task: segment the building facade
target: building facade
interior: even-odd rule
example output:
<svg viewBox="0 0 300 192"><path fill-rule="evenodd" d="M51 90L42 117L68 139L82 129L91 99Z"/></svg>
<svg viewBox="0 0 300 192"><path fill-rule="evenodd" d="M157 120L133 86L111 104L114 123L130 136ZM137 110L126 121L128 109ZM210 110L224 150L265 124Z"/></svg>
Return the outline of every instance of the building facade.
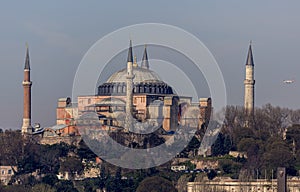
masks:
<svg viewBox="0 0 300 192"><path fill-rule="evenodd" d="M200 129L204 124L208 124L212 110L212 102L210 98L200 98L199 102L193 103L191 97L178 96L173 90L173 88L163 81L155 72L151 70L148 58L147 47L145 46L141 64L139 65L133 57L133 50L131 40L128 52L127 65L122 69L116 72L109 77L107 81L99 85L95 95L82 95L77 97L77 103L72 103L71 98L59 98L56 112L56 125L44 128L37 133L42 133L43 139L47 144L48 140L52 142L56 140L46 138L56 137L79 136L78 124L77 120L85 114L92 112L96 114L99 120L100 129L120 130L127 132L135 132L136 124L161 127L164 132L171 132L176 130L179 124ZM23 84L24 88L24 121L22 131L28 133L33 130L32 134L37 134L36 130L31 128L30 117L30 108L31 104L30 97L30 86L31 88L29 61L29 54L27 49L25 68L25 76Z"/></svg>
<svg viewBox="0 0 300 192"><path fill-rule="evenodd" d="M2 184L7 185L10 181L12 177L15 173L16 171L17 173L17 166L2 166L4 165L0 166L0 180Z"/></svg>
<svg viewBox="0 0 300 192"><path fill-rule="evenodd" d="M189 126L197 128L200 128L202 123L208 123L212 109L211 98L201 98L198 103L192 103L192 97L182 97L175 94L171 86L161 80L159 76L153 71L150 68L146 45L144 49L144 53L141 65L137 65L136 60L133 60L133 53L131 42L128 51L127 67L115 73L104 83L99 86L97 94L90 96L78 96L78 116L80 116L87 112L94 112L98 114L100 123L105 126L120 127L127 131L133 127L135 123L139 122L147 124L156 125L161 124L163 130L167 132L176 130L178 123L182 123L186 120L191 121L190 116L184 115L183 106L186 105L191 109L195 109L196 114L193 118L194 124L190 123Z"/></svg>
<svg viewBox="0 0 300 192"><path fill-rule="evenodd" d="M277 192L277 179L274 179L269 181L264 179L260 179L246 182L228 178L227 179L223 178L223 179L216 181L217 180L212 181L194 182L188 182L187 185L187 192L249 192L247 191L256 192ZM300 192L300 180L297 176L293 178L289 178L287 181L287 191L294 192Z"/></svg>

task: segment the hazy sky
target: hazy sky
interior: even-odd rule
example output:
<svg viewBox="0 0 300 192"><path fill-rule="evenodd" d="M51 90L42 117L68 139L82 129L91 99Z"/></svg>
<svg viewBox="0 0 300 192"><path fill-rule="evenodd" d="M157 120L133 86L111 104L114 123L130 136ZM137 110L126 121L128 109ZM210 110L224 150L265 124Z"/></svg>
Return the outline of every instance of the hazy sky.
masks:
<svg viewBox="0 0 300 192"><path fill-rule="evenodd" d="M249 41L253 40L253 51L255 64L256 94L256 107L267 103L296 109L300 108L299 97L300 91L299 86L300 80L298 76L300 69L300 36L300 1L296 0L285 1L269 0L235 1L231 0L221 1L192 1L162 0L143 1L137 0L115 1L82 1L76 0L60 1L1 1L0 12L0 61L1 65L0 76L0 107L0 127L11 128L21 127L22 118L23 92L22 85L25 50L25 42L29 42L33 84L32 89L33 109L32 114L33 122L39 122L44 126L49 126L55 124L57 98L71 96L73 79L77 68L84 54L95 42L105 35L122 27L134 24L148 22L163 23L178 26L193 34L205 44L215 57L222 71L226 83L228 104L243 105L243 91L244 69ZM295 83L288 85L283 83L283 79L295 79Z"/></svg>

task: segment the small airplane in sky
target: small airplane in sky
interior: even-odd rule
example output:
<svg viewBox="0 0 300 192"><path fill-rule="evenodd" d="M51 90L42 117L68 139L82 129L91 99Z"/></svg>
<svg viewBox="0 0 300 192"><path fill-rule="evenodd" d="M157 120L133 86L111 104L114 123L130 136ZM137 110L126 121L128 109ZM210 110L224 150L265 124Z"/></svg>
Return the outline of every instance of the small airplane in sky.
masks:
<svg viewBox="0 0 300 192"><path fill-rule="evenodd" d="M286 84L290 84L295 82L295 80L284 80L282 81Z"/></svg>

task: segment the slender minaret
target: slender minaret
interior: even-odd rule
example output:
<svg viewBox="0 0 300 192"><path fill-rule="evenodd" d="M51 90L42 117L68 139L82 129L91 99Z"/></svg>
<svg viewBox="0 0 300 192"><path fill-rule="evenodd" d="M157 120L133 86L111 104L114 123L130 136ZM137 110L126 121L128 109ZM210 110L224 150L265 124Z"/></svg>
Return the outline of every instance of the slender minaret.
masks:
<svg viewBox="0 0 300 192"><path fill-rule="evenodd" d="M133 130L132 129L132 114L133 96L133 77L134 79L133 70L133 60L132 47L132 43L130 39L130 45L128 50L127 67L126 86L126 112L125 127L125 131Z"/></svg>
<svg viewBox="0 0 300 192"><path fill-rule="evenodd" d="M254 77L254 64L252 50L251 41L250 43L247 57L246 66L246 71L244 83L245 89L244 102L244 106L245 110L248 115L253 115L254 107L254 86L255 82Z"/></svg>
<svg viewBox="0 0 300 192"><path fill-rule="evenodd" d="M141 67L147 69L149 69L149 63L147 53L146 45L145 44L144 53L143 55Z"/></svg>
<svg viewBox="0 0 300 192"><path fill-rule="evenodd" d="M27 43L26 46L26 55L24 71L24 79L22 83L24 90L24 94L23 117L22 133L24 134L28 134L32 133L31 118L31 89L32 83L30 80L30 68L29 49Z"/></svg>

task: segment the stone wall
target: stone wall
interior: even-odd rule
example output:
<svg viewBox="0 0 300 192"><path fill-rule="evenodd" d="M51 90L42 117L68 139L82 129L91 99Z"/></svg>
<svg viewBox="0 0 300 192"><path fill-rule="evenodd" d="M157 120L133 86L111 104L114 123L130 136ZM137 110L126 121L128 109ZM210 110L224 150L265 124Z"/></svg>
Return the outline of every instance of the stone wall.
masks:
<svg viewBox="0 0 300 192"><path fill-rule="evenodd" d="M48 145L58 144L62 142L66 143L70 145L74 145L77 146L81 139L81 137L79 136L68 136L62 137L56 136L58 137L45 137L41 138L40 143L41 144L50 144Z"/></svg>
<svg viewBox="0 0 300 192"><path fill-rule="evenodd" d="M249 191L253 191L272 192L277 191L277 180L273 179L272 181L266 181L265 179L261 179L253 181L247 182L241 182L237 180L229 179L214 179L213 181L193 182L188 182L187 185L187 192L232 192ZM300 182L299 178L292 178L287 181L288 190L294 192L300 192Z"/></svg>

